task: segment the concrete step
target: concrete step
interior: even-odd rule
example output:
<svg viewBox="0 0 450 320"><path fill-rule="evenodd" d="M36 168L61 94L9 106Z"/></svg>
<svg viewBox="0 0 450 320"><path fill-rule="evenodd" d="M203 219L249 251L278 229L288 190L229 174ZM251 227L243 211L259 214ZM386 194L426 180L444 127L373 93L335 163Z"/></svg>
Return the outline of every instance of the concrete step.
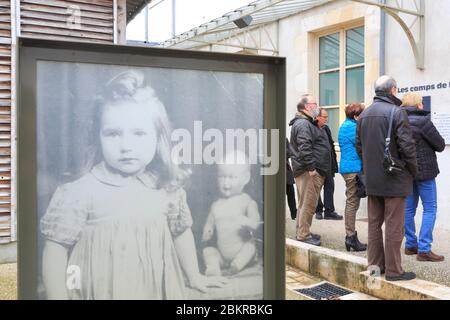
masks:
<svg viewBox="0 0 450 320"><path fill-rule="evenodd" d="M364 293L384 299L395 300L450 300L450 288L439 284L419 279L417 279L406 281L397 281L393 282L385 280L385 276L377 277L371 277L368 270L360 273L360 283L366 284L359 288Z"/></svg>
<svg viewBox="0 0 450 320"><path fill-rule="evenodd" d="M390 282L381 277L376 278L370 277L367 271L367 259L349 254L329 249L310 245L289 239L286 239L286 263L292 267L297 268L304 272L358 292L364 293L382 299L400 299L405 300L428 299L439 299L446 300L450 299L450 288L439 284L418 279L410 281Z"/></svg>

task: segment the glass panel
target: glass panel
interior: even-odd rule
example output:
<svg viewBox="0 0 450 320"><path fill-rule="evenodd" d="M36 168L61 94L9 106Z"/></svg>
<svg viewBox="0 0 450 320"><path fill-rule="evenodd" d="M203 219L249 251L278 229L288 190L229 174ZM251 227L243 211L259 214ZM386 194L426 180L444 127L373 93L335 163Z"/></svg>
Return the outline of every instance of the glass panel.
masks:
<svg viewBox="0 0 450 320"><path fill-rule="evenodd" d="M346 103L360 102L364 102L364 67L357 67L359 68L348 69L346 72Z"/></svg>
<svg viewBox="0 0 450 320"><path fill-rule="evenodd" d="M340 122L339 119L339 108L329 108L331 109L326 109L328 113L329 119L328 117L328 122L327 124L331 131L333 140L336 142L338 141L338 134Z"/></svg>
<svg viewBox="0 0 450 320"><path fill-rule="evenodd" d="M320 51L320 70L324 70L331 69L339 67L339 32L331 35L320 37L319 41Z"/></svg>
<svg viewBox="0 0 450 320"><path fill-rule="evenodd" d="M39 61L37 65L36 104L37 138L36 191L37 203L36 220L41 222L37 239L37 276L38 298L65 298L66 290L62 296L53 287L66 289L69 297L77 299L220 299L263 299L264 250L266 246L264 238L264 177L261 173L260 157L264 144L259 141L265 118L264 107L265 82L262 74L103 64ZM203 258L202 238L208 240L210 251L223 255L223 248L250 246L252 255L236 271L228 265L213 270L228 275L227 288L218 289L206 296L196 289L184 296L183 268L173 247L173 240L188 227L197 241L186 242L183 249L190 254L183 263L200 263L193 272L202 272L212 264ZM65 262L50 258L43 253L47 241L64 244L60 252L69 255ZM215 219L216 212L228 208L236 195L244 199L225 219ZM166 172L175 166L175 160L183 164L176 167L179 179L172 181ZM200 136L211 142L190 144L200 129ZM69 273L67 285L64 278L58 278L53 270ZM170 191L155 183L171 183ZM247 206L252 201L252 214L247 216ZM231 189L223 184L238 186ZM195 222L190 230L191 218ZM216 108L227 111L222 114ZM171 142L175 146L170 153ZM98 292L90 288L102 288Z"/></svg>
<svg viewBox="0 0 450 320"><path fill-rule="evenodd" d="M328 73L320 74L320 102L319 102L321 106L330 106L339 104L339 72L337 71Z"/></svg>
<svg viewBox="0 0 450 320"><path fill-rule="evenodd" d="M360 27L346 31L346 66L357 64L364 63L364 27Z"/></svg>

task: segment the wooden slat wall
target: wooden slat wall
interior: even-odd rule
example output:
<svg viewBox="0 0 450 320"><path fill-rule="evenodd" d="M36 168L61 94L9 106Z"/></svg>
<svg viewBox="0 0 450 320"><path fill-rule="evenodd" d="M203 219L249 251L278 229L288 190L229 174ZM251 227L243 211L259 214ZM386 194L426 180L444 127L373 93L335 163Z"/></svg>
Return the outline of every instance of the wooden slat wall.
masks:
<svg viewBox="0 0 450 320"><path fill-rule="evenodd" d="M72 0L68 1L52 0L16 0L20 5L20 32L22 36L60 40L96 42L103 43L114 43L114 0ZM0 243L7 243L13 240L11 236L11 68L12 46L15 46L12 36L11 20L11 0L0 0ZM76 6L81 10L80 28L72 28L67 22L72 12L68 10L72 6Z"/></svg>
<svg viewBox="0 0 450 320"><path fill-rule="evenodd" d="M3 38L11 38L11 18L10 1L8 0L1 0L0 3L0 37Z"/></svg>
<svg viewBox="0 0 450 320"><path fill-rule="evenodd" d="M9 0L5 1L0 1L0 38L1 42L0 47L0 243L8 243L11 239L11 148L11 8Z"/></svg>
<svg viewBox="0 0 450 320"><path fill-rule="evenodd" d="M20 0L20 15L21 35L24 36L58 40L81 41L105 43L110 43L114 42L114 19L113 0L73 0L69 1L47 0ZM67 22L71 15L69 8L76 5L80 10L81 16L79 28L72 28Z"/></svg>

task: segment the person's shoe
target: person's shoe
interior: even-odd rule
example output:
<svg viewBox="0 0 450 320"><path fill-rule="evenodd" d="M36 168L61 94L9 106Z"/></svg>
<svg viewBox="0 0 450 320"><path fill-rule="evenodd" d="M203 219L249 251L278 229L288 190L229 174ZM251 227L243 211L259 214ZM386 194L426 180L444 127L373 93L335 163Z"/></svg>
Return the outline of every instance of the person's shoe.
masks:
<svg viewBox="0 0 450 320"><path fill-rule="evenodd" d="M357 252L366 251L367 249L367 244L364 244L360 242L357 236L357 232L354 232L356 233L352 236L346 236L345 243L346 249L348 252L352 249Z"/></svg>
<svg viewBox="0 0 450 320"><path fill-rule="evenodd" d="M405 255L416 255L418 252L418 248L406 248L405 246Z"/></svg>
<svg viewBox="0 0 450 320"><path fill-rule="evenodd" d="M297 241L303 242L308 244L317 246L321 246L321 242L320 240L315 238L311 236L310 237L303 240L301 240L297 238Z"/></svg>
<svg viewBox="0 0 450 320"><path fill-rule="evenodd" d="M323 218L323 217L321 212L316 212L316 214L315 215L317 220L322 220Z"/></svg>
<svg viewBox="0 0 450 320"><path fill-rule="evenodd" d="M297 213L297 209L296 211L292 211L291 214L291 218L292 220L296 220Z"/></svg>
<svg viewBox="0 0 450 320"><path fill-rule="evenodd" d="M427 253L418 253L417 256L417 260L420 261L437 262L441 262L445 260L444 256L441 256L436 254L431 251Z"/></svg>
<svg viewBox="0 0 450 320"><path fill-rule="evenodd" d="M335 212L331 212L333 213L325 213L324 215L324 219L327 220L343 220L343 216L340 215Z"/></svg>
<svg viewBox="0 0 450 320"><path fill-rule="evenodd" d="M403 281L412 280L416 278L416 274L413 272L403 272L401 275L397 276L388 276L386 275L385 279L388 281Z"/></svg>
<svg viewBox="0 0 450 320"><path fill-rule="evenodd" d="M321 236L318 234L314 234L312 233L310 234L312 238L319 240L321 240Z"/></svg>

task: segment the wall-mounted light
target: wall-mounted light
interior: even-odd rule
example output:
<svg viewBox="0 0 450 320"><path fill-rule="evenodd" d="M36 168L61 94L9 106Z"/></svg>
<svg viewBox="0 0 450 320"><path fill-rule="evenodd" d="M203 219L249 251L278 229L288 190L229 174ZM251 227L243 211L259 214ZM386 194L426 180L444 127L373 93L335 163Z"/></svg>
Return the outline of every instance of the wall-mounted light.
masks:
<svg viewBox="0 0 450 320"><path fill-rule="evenodd" d="M253 19L252 16L248 15L234 21L235 25L241 29L246 27L249 26Z"/></svg>

